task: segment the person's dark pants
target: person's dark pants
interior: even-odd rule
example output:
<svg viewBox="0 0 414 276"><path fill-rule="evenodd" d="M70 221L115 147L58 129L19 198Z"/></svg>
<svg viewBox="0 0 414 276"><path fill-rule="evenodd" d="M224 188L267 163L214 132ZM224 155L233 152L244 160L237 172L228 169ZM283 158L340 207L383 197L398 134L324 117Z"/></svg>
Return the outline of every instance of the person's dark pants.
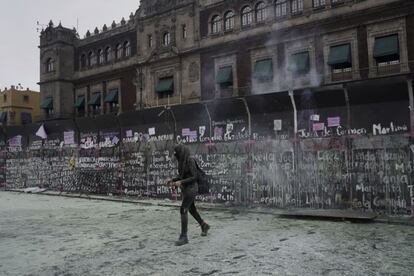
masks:
<svg viewBox="0 0 414 276"><path fill-rule="evenodd" d="M185 236L187 235L188 223L188 212L191 212L190 213L199 224L200 226L204 223L198 212L195 206L194 202L198 191L198 186L196 182L195 184L191 184L191 185L182 189L182 198L183 196L182 204L180 209L181 219L181 236Z"/></svg>

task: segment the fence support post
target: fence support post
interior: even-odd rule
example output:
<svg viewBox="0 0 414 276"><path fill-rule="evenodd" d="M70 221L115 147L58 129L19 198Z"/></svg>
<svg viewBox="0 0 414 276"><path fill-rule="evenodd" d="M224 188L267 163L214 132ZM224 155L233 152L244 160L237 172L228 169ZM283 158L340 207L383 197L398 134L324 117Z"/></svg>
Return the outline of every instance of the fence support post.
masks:
<svg viewBox="0 0 414 276"><path fill-rule="evenodd" d="M288 94L289 94L291 101L294 113L294 134L296 140L296 138L298 129L297 116L297 109L295 101L294 96L293 90L289 90Z"/></svg>
<svg viewBox="0 0 414 276"><path fill-rule="evenodd" d="M208 107L206 103L203 103L203 105L206 111L209 121L209 130L210 140L213 135L212 130L212 122L211 115L209 111Z"/></svg>
<svg viewBox="0 0 414 276"><path fill-rule="evenodd" d="M248 129L249 139L251 139L251 115L247 102L245 98L239 98L243 103L246 109L246 110L248 117Z"/></svg>

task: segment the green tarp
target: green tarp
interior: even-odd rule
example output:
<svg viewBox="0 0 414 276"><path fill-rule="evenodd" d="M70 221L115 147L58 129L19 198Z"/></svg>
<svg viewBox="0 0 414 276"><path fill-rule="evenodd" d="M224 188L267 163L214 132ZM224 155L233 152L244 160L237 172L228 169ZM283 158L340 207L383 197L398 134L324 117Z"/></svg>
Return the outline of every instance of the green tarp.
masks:
<svg viewBox="0 0 414 276"><path fill-rule="evenodd" d="M94 93L92 96L92 97L88 104L94 106L100 106L101 104L101 93Z"/></svg>
<svg viewBox="0 0 414 276"><path fill-rule="evenodd" d="M230 66L226 66L228 67L223 67L218 70L216 77L216 83L219 84L232 84L233 82L233 78L232 67Z"/></svg>
<svg viewBox="0 0 414 276"><path fill-rule="evenodd" d="M350 44L345 44L341 45L330 47L330 51L328 61L328 65L334 66L335 65L348 64L352 64L351 48Z"/></svg>
<svg viewBox="0 0 414 276"><path fill-rule="evenodd" d="M112 90L110 90L106 96L104 100L105 103L118 103L118 90L116 89Z"/></svg>
<svg viewBox="0 0 414 276"><path fill-rule="evenodd" d="M41 106L40 104L41 109L49 109L47 110L53 109L53 98L51 97L47 97L49 98L44 99L41 104Z"/></svg>
<svg viewBox="0 0 414 276"><path fill-rule="evenodd" d="M174 82L173 77L165 77L167 78L163 78L159 79L159 81L156 87L156 92L159 93L169 93L173 92L174 88Z"/></svg>
<svg viewBox="0 0 414 276"><path fill-rule="evenodd" d="M296 73L305 73L309 72L310 67L310 63L309 52L304 52L300 53L294 54L291 56L291 62L289 66L289 70Z"/></svg>
<svg viewBox="0 0 414 276"><path fill-rule="evenodd" d="M273 74L273 64L271 59L266 59L264 60L256 61L253 76L254 78L263 79L265 79L272 78Z"/></svg>
<svg viewBox="0 0 414 276"><path fill-rule="evenodd" d="M79 96L76 101L75 104L75 108L79 108L84 107L85 103L85 96Z"/></svg>
<svg viewBox="0 0 414 276"><path fill-rule="evenodd" d="M375 43L374 50L373 54L374 58L382 58L392 56L399 56L399 44L398 35L393 35L389 36L381 37L375 39Z"/></svg>

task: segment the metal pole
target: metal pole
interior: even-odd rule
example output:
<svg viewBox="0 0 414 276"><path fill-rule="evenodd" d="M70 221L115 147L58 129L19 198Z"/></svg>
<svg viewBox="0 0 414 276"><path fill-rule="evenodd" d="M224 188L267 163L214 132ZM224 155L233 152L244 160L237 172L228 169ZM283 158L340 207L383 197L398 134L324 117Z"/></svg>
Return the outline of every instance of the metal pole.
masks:
<svg viewBox="0 0 414 276"><path fill-rule="evenodd" d="M294 114L294 131L295 137L296 139L298 129L297 118L297 109L295 101L294 96L293 90L289 90L289 92L288 92L290 97L293 108Z"/></svg>
<svg viewBox="0 0 414 276"><path fill-rule="evenodd" d="M174 139L176 139L177 133L177 127L176 120L173 110L172 111L171 107L166 107L167 111L168 109L173 119L174 123Z"/></svg>
<svg viewBox="0 0 414 276"><path fill-rule="evenodd" d="M210 139L213 135L212 130L212 122L211 115L209 111L206 103L204 103L203 106L204 106L208 116L209 120L209 131Z"/></svg>
<svg viewBox="0 0 414 276"><path fill-rule="evenodd" d="M240 100L244 103L248 117L248 126L249 140L251 137L251 115L247 102L245 98L239 98L239 100Z"/></svg>

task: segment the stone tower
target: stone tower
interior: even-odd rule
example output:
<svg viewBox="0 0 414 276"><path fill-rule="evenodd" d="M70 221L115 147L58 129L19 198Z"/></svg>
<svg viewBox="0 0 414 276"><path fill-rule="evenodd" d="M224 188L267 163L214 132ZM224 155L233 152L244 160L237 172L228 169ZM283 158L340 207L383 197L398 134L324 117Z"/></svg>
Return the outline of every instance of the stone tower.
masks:
<svg viewBox="0 0 414 276"><path fill-rule="evenodd" d="M41 32L40 39L40 79L41 107L43 110L45 118L63 118L70 117L73 112L73 105L68 103L74 103L73 88L73 84L72 79L74 74L75 44L78 38L75 30L64 28L60 23L56 28L51 20L47 28Z"/></svg>

